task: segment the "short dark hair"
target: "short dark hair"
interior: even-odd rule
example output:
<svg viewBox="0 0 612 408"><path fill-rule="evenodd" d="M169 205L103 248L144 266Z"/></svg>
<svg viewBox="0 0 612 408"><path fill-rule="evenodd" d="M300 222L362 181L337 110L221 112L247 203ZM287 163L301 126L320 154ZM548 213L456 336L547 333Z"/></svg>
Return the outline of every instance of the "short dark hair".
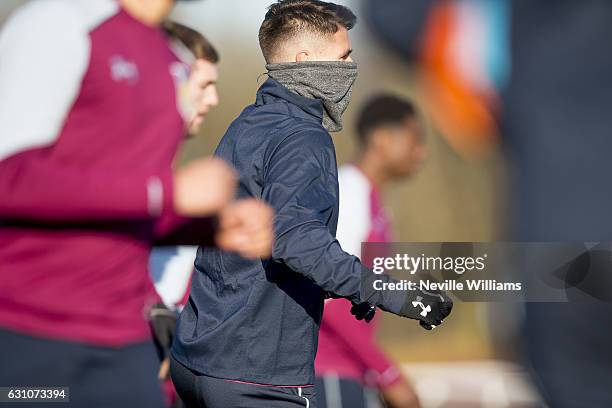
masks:
<svg viewBox="0 0 612 408"><path fill-rule="evenodd" d="M179 23L168 20L163 23L163 28L164 30L170 38L180 41L185 47L191 51L196 59L203 59L216 65L219 61L219 55L214 46L210 43L206 37L199 32L193 29Z"/></svg>
<svg viewBox="0 0 612 408"><path fill-rule="evenodd" d="M363 106L357 121L357 134L359 143L362 147L367 146L370 137L373 132L381 128L391 126L400 126L408 119L417 117L416 109L411 101L394 95L386 94L382 94L370 98Z"/></svg>
<svg viewBox="0 0 612 408"><path fill-rule="evenodd" d="M269 7L259 31L259 41L262 52L267 62L271 60L280 43L287 40L304 31L326 35L332 35L338 32L338 25L350 30L355 26L357 18L351 10L344 6L317 0L279 0Z"/></svg>

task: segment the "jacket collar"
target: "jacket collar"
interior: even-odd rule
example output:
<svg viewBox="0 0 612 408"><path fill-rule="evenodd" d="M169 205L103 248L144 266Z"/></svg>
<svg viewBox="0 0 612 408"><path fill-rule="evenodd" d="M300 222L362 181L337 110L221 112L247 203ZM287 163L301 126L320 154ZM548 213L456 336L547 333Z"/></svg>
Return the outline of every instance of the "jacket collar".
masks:
<svg viewBox="0 0 612 408"><path fill-rule="evenodd" d="M268 78L266 82L260 87L257 93L256 105L264 105L276 102L280 99L296 107L301 111L305 113L304 117L315 120L319 123L322 123L324 112L322 103L320 100L303 97L291 91L280 83L272 78Z"/></svg>

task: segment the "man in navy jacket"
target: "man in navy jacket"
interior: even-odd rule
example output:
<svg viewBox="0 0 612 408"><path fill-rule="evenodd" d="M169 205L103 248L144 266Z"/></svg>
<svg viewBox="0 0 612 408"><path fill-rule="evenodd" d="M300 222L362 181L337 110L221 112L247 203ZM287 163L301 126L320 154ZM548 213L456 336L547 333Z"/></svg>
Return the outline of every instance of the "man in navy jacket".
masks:
<svg viewBox="0 0 612 408"><path fill-rule="evenodd" d="M407 317L418 319L426 329L438 325L449 314L452 303L446 295L396 291L375 291L372 286L373 279L392 280L389 276L372 274L356 257L344 252L335 238L338 215L338 187L335 151L329 132L341 130L341 116L348 104L358 69L350 57L351 49L348 33L355 23L355 16L349 9L330 3L308 0L281 0L271 6L261 27L259 38L267 65L269 79L259 89L255 104L246 108L230 127L217 148L216 155L230 162L239 172L239 197L261 197L275 209L275 243L271 259L251 261L232 253L206 248L199 248L189 303L180 317L173 349L172 376L179 394L188 405L212 407L257 406L268 407L309 406L313 399L314 364L319 326L326 294L349 299L355 304L356 314L377 307ZM421 309L412 305L417 296L433 310L425 318L420 315Z"/></svg>

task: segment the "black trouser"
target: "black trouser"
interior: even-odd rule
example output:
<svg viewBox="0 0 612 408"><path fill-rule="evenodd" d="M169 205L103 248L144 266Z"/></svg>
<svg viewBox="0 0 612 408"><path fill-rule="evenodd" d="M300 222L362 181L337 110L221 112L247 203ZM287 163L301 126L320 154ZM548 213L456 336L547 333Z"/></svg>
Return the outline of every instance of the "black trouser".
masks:
<svg viewBox="0 0 612 408"><path fill-rule="evenodd" d="M360 383L352 380L329 375L330 376L317 377L315 383L315 389L319 403L317 408L378 408L382 407L380 399L376 390L363 387Z"/></svg>
<svg viewBox="0 0 612 408"><path fill-rule="evenodd" d="M171 357L171 375L176 389L182 400L188 408L241 408L245 407L252 408L316 408L314 387L302 387L296 388L265 386L239 383L207 376L194 372Z"/></svg>
<svg viewBox="0 0 612 408"><path fill-rule="evenodd" d="M0 403L0 407L5 408L12 407L23 408L28 406L62 408L111 408L160 408L164 407L160 385L157 379L159 364L153 344L149 342L117 348L98 347L77 343L43 339L23 335L0 329L0 387L24 386L35 387L69 387L69 403L53 403L25 402L12 404Z"/></svg>

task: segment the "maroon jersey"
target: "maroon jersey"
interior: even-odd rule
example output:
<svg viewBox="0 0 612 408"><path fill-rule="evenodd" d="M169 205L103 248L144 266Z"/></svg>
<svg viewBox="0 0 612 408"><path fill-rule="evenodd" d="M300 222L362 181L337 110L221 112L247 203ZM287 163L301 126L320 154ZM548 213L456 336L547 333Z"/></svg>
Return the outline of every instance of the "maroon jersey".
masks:
<svg viewBox="0 0 612 408"><path fill-rule="evenodd" d="M160 232L162 219L167 228L172 224L172 204L171 165L184 131L184 124L177 108L176 81L186 79L184 69L169 49L163 33L156 27L148 26L135 19L111 0L40 0L25 5L7 22L0 36L0 327L30 335L112 346L141 341L150 337L144 309L154 292L148 274L147 264L152 242Z"/></svg>

